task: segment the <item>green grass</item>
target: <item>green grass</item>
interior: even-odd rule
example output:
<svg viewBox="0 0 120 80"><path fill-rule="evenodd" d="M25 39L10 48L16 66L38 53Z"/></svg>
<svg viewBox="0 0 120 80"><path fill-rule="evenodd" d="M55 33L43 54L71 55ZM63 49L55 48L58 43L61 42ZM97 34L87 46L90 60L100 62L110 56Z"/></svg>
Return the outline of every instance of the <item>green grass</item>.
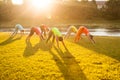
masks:
<svg viewBox="0 0 120 80"><path fill-rule="evenodd" d="M60 48L60 49L57 48L55 43L51 48L51 43L46 44L44 41L39 43L39 39L36 35L31 38L31 43L25 43L26 35L24 37L20 38L19 39L19 35L18 35L12 39L8 39L9 35L8 33L0 33L0 80L120 80L120 37L95 37L96 44L94 45L85 37L78 43L73 43L73 38L72 38L65 40L65 43L68 49L68 52L62 45L61 43Z"/></svg>

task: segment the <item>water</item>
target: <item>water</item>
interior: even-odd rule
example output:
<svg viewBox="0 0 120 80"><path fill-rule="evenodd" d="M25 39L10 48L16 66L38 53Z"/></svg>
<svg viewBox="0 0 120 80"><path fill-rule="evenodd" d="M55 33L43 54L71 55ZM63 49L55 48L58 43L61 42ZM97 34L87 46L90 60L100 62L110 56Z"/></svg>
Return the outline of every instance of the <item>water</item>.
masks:
<svg viewBox="0 0 120 80"><path fill-rule="evenodd" d="M91 34L97 36L120 36L120 29L89 29Z"/></svg>
<svg viewBox="0 0 120 80"><path fill-rule="evenodd" d="M89 29L90 33L95 36L119 36L120 38L120 29ZM14 30L14 28L0 28L0 32L13 32ZM66 33L66 28L62 28L60 29L62 33L63 34L65 35ZM29 33L30 32L30 28L25 28L25 33ZM71 34L74 35L74 33Z"/></svg>

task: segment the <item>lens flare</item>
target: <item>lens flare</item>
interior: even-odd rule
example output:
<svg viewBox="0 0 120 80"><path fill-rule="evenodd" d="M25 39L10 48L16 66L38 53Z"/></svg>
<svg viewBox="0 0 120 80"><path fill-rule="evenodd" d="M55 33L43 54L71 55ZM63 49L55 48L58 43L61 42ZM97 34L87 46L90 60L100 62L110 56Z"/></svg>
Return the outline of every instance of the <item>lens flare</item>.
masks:
<svg viewBox="0 0 120 80"><path fill-rule="evenodd" d="M17 5L22 5L23 4L23 0L12 0L12 4Z"/></svg>
<svg viewBox="0 0 120 80"><path fill-rule="evenodd" d="M52 0L31 0L31 6L32 6L38 9L46 9L51 7Z"/></svg>

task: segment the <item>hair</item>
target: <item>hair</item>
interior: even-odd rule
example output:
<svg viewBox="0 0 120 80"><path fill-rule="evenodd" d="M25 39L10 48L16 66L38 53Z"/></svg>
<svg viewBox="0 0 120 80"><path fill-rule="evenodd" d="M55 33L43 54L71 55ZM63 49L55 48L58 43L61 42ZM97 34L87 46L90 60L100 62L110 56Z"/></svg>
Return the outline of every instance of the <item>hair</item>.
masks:
<svg viewBox="0 0 120 80"><path fill-rule="evenodd" d="M25 30L21 30L21 32L25 32Z"/></svg>
<svg viewBox="0 0 120 80"><path fill-rule="evenodd" d="M58 37L59 42L60 41L63 41L63 37Z"/></svg>
<svg viewBox="0 0 120 80"><path fill-rule="evenodd" d="M50 30L50 28L46 28L46 31L49 32Z"/></svg>

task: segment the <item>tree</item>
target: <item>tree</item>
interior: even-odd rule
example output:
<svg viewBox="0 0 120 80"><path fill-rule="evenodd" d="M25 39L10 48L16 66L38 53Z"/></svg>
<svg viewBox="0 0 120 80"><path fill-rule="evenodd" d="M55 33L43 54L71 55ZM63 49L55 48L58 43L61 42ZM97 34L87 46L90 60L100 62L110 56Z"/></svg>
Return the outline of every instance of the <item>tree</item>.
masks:
<svg viewBox="0 0 120 80"><path fill-rule="evenodd" d="M89 1L84 4L85 6L83 7L84 17L85 15L87 19L94 19L97 15L98 17L98 12L97 5L95 0L91 0L93 1Z"/></svg>
<svg viewBox="0 0 120 80"><path fill-rule="evenodd" d="M98 16L99 12L98 11L96 0L92 0L92 4L93 10L92 8L93 12L93 13L95 17Z"/></svg>
<svg viewBox="0 0 120 80"><path fill-rule="evenodd" d="M105 16L109 19L120 19L120 0L109 0L106 4L105 11L105 15L103 16Z"/></svg>

